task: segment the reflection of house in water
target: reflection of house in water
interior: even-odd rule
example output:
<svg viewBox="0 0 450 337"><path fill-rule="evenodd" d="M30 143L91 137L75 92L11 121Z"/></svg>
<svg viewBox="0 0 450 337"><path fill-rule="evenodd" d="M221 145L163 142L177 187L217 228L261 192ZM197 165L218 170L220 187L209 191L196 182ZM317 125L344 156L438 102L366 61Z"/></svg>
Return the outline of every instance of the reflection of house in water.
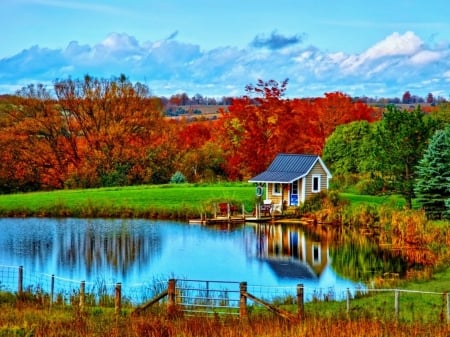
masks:
<svg viewBox="0 0 450 337"><path fill-rule="evenodd" d="M303 229L296 226L288 226L272 224L256 224L257 244L257 251L258 257L268 263L278 277L285 278L292 278L311 279L319 277L327 265L329 255L327 243L314 240L303 231Z"/></svg>

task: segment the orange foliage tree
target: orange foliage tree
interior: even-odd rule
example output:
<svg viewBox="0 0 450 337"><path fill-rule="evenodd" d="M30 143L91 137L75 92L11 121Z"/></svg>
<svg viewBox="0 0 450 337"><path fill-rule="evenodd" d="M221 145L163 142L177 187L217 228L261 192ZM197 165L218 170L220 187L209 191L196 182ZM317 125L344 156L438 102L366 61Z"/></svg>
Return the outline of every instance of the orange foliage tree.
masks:
<svg viewBox="0 0 450 337"><path fill-rule="evenodd" d="M321 155L326 138L333 132L338 125L357 120L366 120L371 121L377 119L375 111L364 103L353 102L349 96L338 92L325 94L324 98L283 100L287 86L288 80L279 83L273 80L266 82L259 80L255 86L251 85L247 86L246 90L249 95L233 100L227 111L222 110L217 133L218 145L224 150L225 170L231 179L245 179L263 171L278 153L304 153Z"/></svg>
<svg viewBox="0 0 450 337"><path fill-rule="evenodd" d="M29 185L23 189L54 188L61 188L67 175L68 163L73 159L68 146L70 136L66 132L64 125L64 117L60 112L55 101L43 85L29 85L21 90L9 100L10 104L3 110L3 114L5 123L0 130L0 152L2 165L6 164L8 168L2 169L2 174L10 175L11 181L15 181L20 185L24 186Z"/></svg>
<svg viewBox="0 0 450 337"><path fill-rule="evenodd" d="M93 78L87 75L83 80L69 80L56 81L54 87L60 109L67 118L67 125L68 133L73 136L75 140L71 144L76 157L82 160L73 167L71 179L74 185L93 186L104 185L126 185L147 182L151 182L155 172L149 172L148 154L151 147L155 145L164 132L164 120L159 99L149 97L149 91L147 87L138 83L134 85L129 82L124 75L110 80Z"/></svg>

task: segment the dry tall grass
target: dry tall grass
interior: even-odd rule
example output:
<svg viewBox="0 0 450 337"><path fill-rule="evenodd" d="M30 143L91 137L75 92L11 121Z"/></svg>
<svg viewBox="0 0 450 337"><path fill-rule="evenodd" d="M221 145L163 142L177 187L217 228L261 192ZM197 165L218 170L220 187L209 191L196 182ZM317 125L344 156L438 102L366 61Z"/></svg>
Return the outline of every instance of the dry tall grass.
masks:
<svg viewBox="0 0 450 337"><path fill-rule="evenodd" d="M69 337L81 336L86 337L94 336L99 337L139 337L143 336L160 337L251 337L257 336L268 337L330 336L336 337L345 336L365 337L394 336L408 337L422 336L430 336L437 337L450 335L450 326L446 324L402 323L403 322L375 320L368 318L361 318L350 319L345 317L327 318L308 316L300 322L290 323L277 317L252 315L249 319L241 320L237 318L199 317L177 317L169 319L165 314L147 314L136 317L124 312L118 317L110 310L101 308L93 309L89 312L82 313L69 307L48 309L37 308L30 305L20 305L13 308L9 305L3 304L0 308L0 336Z"/></svg>

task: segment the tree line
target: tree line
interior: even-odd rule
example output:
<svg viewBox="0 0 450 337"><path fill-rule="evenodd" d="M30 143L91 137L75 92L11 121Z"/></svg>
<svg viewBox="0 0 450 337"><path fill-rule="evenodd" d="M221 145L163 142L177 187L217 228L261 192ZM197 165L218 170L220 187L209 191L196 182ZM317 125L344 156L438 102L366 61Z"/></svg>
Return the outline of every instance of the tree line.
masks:
<svg viewBox="0 0 450 337"><path fill-rule="evenodd" d="M284 99L288 81L260 80L245 87L245 95L231 99L227 107L219 108L219 119L192 121L185 118L173 119L164 116L165 102L159 98L151 95L148 87L140 83L132 84L124 74L109 79L86 76L81 79L56 79L50 89L41 84L30 84L0 102L0 193L55 189L168 183L175 175L178 181L198 182L224 180L245 180L263 171L278 153L302 153L322 155L336 177L358 176L358 184L370 192L395 191L403 194L410 200L415 194L415 180L418 174L417 166L425 151L434 132L448 125L448 105L444 102L426 112L419 108L411 112L391 106L380 109L339 92L326 93L323 97Z"/></svg>

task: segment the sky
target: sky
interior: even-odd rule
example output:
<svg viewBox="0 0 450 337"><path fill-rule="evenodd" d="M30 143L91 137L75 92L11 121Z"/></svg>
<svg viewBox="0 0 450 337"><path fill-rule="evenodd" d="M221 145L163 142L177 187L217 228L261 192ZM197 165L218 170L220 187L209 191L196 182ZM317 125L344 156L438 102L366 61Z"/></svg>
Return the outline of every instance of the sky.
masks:
<svg viewBox="0 0 450 337"><path fill-rule="evenodd" d="M95 0L0 0L0 94L10 94L27 85L40 83L50 87L56 79L82 79L86 73L94 77L107 79L124 74L132 81L147 85L153 95L169 97L179 93L187 93L189 97L199 94L206 97L241 96L246 94L244 86L255 83L260 79L281 81L288 79L286 97L319 97L328 92L340 91L351 96L366 96L376 98L401 97L405 91L425 98L429 92L436 97L450 98L450 10L445 0L380 0L374 1L338 0Z"/></svg>

